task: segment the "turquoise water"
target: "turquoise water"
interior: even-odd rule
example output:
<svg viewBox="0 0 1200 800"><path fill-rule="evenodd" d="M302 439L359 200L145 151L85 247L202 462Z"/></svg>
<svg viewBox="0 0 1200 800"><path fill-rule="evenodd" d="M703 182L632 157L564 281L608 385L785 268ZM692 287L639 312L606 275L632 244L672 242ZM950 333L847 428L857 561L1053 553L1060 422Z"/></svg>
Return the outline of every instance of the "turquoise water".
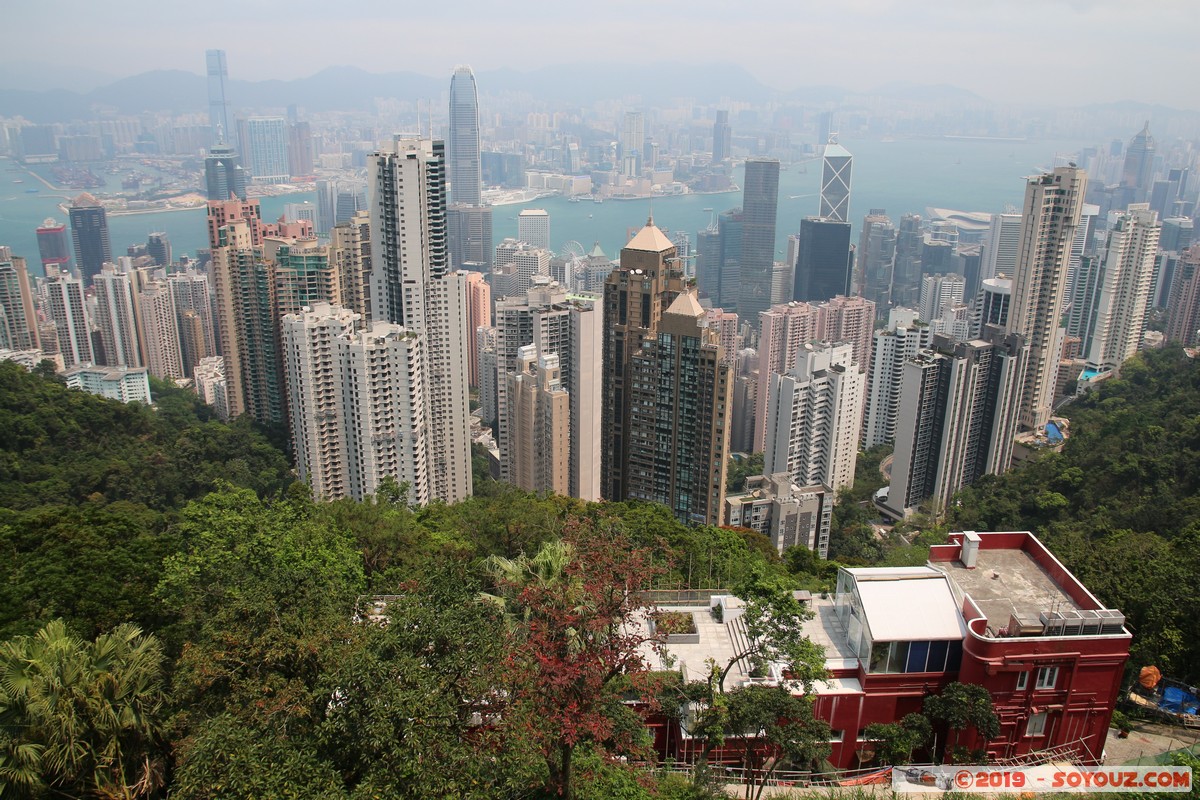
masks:
<svg viewBox="0 0 1200 800"><path fill-rule="evenodd" d="M896 221L905 212L924 214L927 206L973 211L1000 212L1009 204L1020 207L1025 189L1022 178L1054 163L1056 155L1070 156L1091 142L1069 141L1006 142L973 140L904 139L893 142L844 139L842 143L855 156L850 215L856 227L870 208L883 208ZM649 200L570 203L558 196L523 204L494 208L494 240L516 235L518 211L528 207L546 208L551 214L551 240L556 250L571 239L589 249L596 241L614 258L627 238L627 231L643 226L652 208ZM62 200L26 174L11 171L12 163L0 160L0 242L37 265L36 228L48 215L66 221L56 204ZM167 231L176 256L206 246L204 212L199 210L109 217L110 235L115 255L123 254L129 244L145 242L148 232ZM777 232L777 253L782 258L788 235L797 231L802 217L817 213L820 172L819 160L791 166L781 174ZM741 192L710 195L689 195L653 200L654 222L667 231L687 230L694 243L696 232L707 226L712 210L719 212L741 204ZM263 199L263 219L274 220L288 202L316 201L312 192ZM41 189L37 194L24 193L29 188ZM12 184L14 178L24 179L24 184Z"/></svg>

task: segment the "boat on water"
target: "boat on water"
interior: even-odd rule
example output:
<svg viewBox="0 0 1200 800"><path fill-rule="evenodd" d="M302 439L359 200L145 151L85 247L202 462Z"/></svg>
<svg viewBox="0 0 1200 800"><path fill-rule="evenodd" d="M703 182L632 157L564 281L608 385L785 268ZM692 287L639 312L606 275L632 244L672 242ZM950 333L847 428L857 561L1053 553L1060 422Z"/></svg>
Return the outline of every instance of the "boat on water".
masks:
<svg viewBox="0 0 1200 800"><path fill-rule="evenodd" d="M594 197L592 201L596 204L602 204L604 201L602 197Z"/></svg>
<svg viewBox="0 0 1200 800"><path fill-rule="evenodd" d="M25 193L38 193L40 190L36 188L25 189Z"/></svg>
<svg viewBox="0 0 1200 800"><path fill-rule="evenodd" d="M15 184L23 184L25 180L21 179L14 179L12 182Z"/></svg>
<svg viewBox="0 0 1200 800"><path fill-rule="evenodd" d="M577 203L581 202L580 198L577 196L569 196L567 202L572 203Z"/></svg>

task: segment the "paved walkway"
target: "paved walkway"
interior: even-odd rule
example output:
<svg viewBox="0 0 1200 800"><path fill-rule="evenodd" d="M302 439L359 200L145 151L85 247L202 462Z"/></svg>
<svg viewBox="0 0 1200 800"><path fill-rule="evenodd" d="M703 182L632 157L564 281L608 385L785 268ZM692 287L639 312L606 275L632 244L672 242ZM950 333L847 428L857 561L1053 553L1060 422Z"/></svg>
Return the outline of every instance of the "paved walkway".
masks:
<svg viewBox="0 0 1200 800"><path fill-rule="evenodd" d="M1152 763L1152 757L1171 751L1192 747L1195 752L1200 741L1200 730L1195 730L1152 723L1138 723L1126 739L1119 738L1117 729L1110 728L1105 747L1106 763L1116 765L1132 764L1136 762Z"/></svg>

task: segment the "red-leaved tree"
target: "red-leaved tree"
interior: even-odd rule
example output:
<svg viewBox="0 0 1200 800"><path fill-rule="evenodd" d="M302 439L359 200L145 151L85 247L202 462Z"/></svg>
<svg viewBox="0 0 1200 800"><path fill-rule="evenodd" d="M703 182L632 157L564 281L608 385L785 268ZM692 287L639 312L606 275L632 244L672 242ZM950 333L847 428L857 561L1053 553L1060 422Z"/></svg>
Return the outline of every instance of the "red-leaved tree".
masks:
<svg viewBox="0 0 1200 800"><path fill-rule="evenodd" d="M566 524L562 540L547 542L533 558L491 559L491 569L513 625L514 642L508 658L510 731L529 739L546 761L550 792L566 799L572 796L571 774L572 758L578 745L589 744L606 755L639 755L640 721L621 698L630 691L642 692L649 668L646 656L655 653L662 644L645 623L646 605L643 592L665 568L653 564L648 550L636 547L604 518L597 520L575 518Z"/></svg>

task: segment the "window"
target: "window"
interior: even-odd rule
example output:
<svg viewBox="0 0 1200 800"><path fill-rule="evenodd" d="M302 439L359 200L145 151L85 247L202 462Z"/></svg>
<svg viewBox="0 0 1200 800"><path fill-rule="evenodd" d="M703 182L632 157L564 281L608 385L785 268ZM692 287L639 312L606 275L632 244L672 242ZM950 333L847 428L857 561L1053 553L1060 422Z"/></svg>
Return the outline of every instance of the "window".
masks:
<svg viewBox="0 0 1200 800"><path fill-rule="evenodd" d="M1058 667L1044 667L1039 668L1036 682L1036 689L1053 689L1057 683Z"/></svg>
<svg viewBox="0 0 1200 800"><path fill-rule="evenodd" d="M842 743L844 736L844 732L845 731L841 730L834 729L830 731L830 735L828 741L831 743Z"/></svg>
<svg viewBox="0 0 1200 800"><path fill-rule="evenodd" d="M1029 673L1028 671L1023 671L1017 675L1015 690L1020 691L1027 688Z"/></svg>
<svg viewBox="0 0 1200 800"><path fill-rule="evenodd" d="M1030 716L1028 720L1025 735L1033 737L1044 735L1045 731L1047 716L1047 712L1039 712Z"/></svg>

